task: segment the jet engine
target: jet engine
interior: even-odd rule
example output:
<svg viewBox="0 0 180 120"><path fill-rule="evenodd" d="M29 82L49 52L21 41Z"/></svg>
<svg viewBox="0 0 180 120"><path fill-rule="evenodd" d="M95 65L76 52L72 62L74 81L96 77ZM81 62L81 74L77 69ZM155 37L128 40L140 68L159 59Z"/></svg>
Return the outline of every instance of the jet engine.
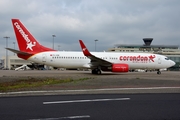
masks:
<svg viewBox="0 0 180 120"><path fill-rule="evenodd" d="M129 65L127 64L112 64L112 72L128 72L129 70Z"/></svg>

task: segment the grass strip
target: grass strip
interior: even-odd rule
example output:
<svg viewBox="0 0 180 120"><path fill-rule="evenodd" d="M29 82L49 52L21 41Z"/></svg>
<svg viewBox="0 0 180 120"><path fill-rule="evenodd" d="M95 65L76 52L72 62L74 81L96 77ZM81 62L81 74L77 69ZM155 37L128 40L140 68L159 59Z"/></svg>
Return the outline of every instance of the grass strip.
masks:
<svg viewBox="0 0 180 120"><path fill-rule="evenodd" d="M5 92L14 90L18 90L24 88L28 88L39 87L47 85L52 85L66 83L74 82L74 83L82 81L89 79L90 78L71 79L73 78L60 79L50 78L43 79L41 78L42 79L38 78L30 78L32 79L24 80L19 80L15 81L7 82L0 83L0 92Z"/></svg>

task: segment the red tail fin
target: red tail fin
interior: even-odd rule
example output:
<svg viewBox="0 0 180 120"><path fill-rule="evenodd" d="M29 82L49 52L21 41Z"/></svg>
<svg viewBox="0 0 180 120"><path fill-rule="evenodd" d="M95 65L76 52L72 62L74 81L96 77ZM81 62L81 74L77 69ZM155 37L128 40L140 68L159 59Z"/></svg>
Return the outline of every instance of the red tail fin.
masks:
<svg viewBox="0 0 180 120"><path fill-rule="evenodd" d="M33 53L33 54L45 51L56 51L50 48L45 47L39 44L39 43L32 35L25 27L20 21L19 19L12 19L12 22L16 37L20 51L21 51L29 53Z"/></svg>

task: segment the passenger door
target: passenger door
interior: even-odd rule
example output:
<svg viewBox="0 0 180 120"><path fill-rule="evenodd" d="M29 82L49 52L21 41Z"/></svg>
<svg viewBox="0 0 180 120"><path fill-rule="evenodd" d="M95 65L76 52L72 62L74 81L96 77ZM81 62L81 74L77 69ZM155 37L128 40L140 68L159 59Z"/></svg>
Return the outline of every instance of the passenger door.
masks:
<svg viewBox="0 0 180 120"><path fill-rule="evenodd" d="M158 57L158 64L161 64L161 57Z"/></svg>
<svg viewBox="0 0 180 120"><path fill-rule="evenodd" d="M43 54L42 55L42 62L46 62L46 57L47 57L45 53Z"/></svg>

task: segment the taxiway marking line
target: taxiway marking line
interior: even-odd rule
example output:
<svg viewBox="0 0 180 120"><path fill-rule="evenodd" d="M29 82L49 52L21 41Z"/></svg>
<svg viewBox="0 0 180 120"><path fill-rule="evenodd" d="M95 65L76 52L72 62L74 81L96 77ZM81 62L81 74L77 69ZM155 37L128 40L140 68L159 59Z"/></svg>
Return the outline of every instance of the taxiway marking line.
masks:
<svg viewBox="0 0 180 120"><path fill-rule="evenodd" d="M90 118L90 116L88 115L83 115L81 116L71 116L65 117L51 118L46 118L32 119L28 119L31 120L55 120L68 119L79 119L86 118Z"/></svg>
<svg viewBox="0 0 180 120"><path fill-rule="evenodd" d="M55 101L47 102L43 102L44 105L51 104L59 104L72 103L76 103L89 102L97 102L110 101L117 101L130 100L130 98L114 98L112 99L99 99L85 100L77 100L63 101Z"/></svg>

